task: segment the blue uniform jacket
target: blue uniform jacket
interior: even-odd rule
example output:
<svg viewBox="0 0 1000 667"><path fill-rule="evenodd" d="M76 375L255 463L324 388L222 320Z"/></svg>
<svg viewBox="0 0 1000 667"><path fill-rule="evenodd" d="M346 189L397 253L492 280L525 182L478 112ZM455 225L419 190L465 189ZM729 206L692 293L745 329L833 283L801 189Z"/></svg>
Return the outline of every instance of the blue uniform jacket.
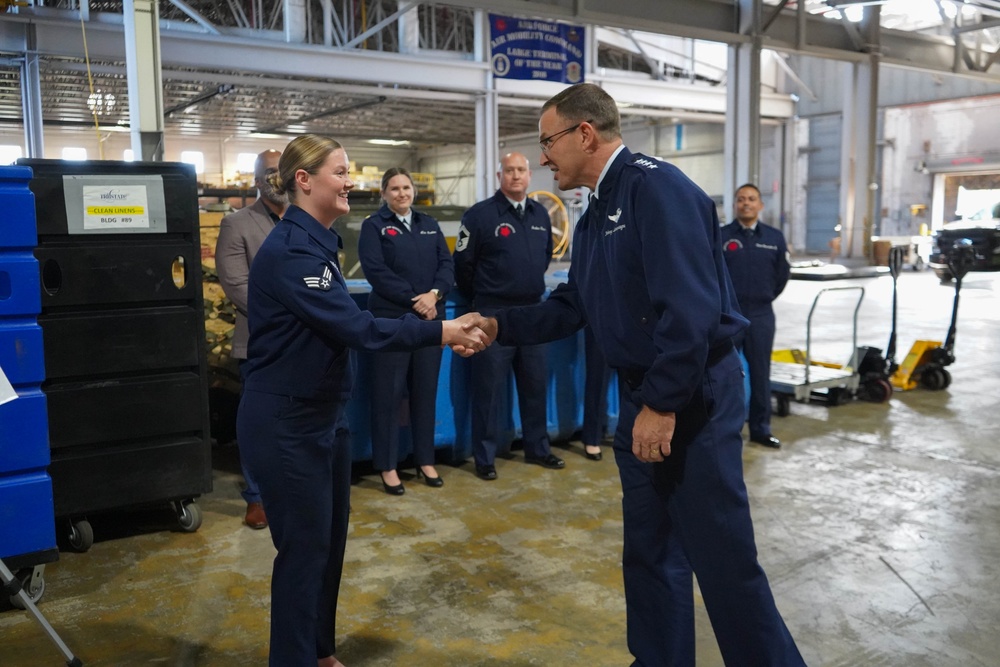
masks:
<svg viewBox="0 0 1000 667"><path fill-rule="evenodd" d="M442 325L437 321L423 321L413 314L399 319L376 319L371 312L360 310L348 292L336 257L341 241L336 232L325 228L309 214L293 205L264 241L252 264L249 277L248 318L250 332L247 360L244 365L245 389L254 391L322 400L348 399L352 390L354 370L349 348L372 350L404 350L441 343Z"/></svg>
<svg viewBox="0 0 1000 667"><path fill-rule="evenodd" d="M491 198L478 203L466 211L463 216L454 254L457 287L464 295L473 301L474 308L485 314L490 314L498 307L524 305L539 302L546 289L544 277L550 262L553 248L550 219L546 208L529 198L525 199L524 220L518 220L508 199L499 189Z"/></svg>
<svg viewBox="0 0 1000 667"><path fill-rule="evenodd" d="M738 220L722 227L724 255L742 313L750 316L771 311L771 302L778 297L785 287L790 275L787 246L783 235L780 231L759 221L754 230L746 230Z"/></svg>
<svg viewBox="0 0 1000 667"><path fill-rule="evenodd" d="M367 308L380 317L397 317L414 312L412 298L436 288L441 291L442 299L449 292L454 282L454 264L446 242L436 219L411 208L410 231L398 220L394 212L384 204L378 211L363 222L358 243L359 258L366 278L373 288ZM444 317L444 300L438 303L438 318Z"/></svg>
<svg viewBox="0 0 1000 667"><path fill-rule="evenodd" d="M589 322L609 365L640 380L631 395L657 411L681 412L700 385L712 350L731 349L731 338L747 327L747 320L740 316L722 255L720 228L714 202L676 167L625 149L617 155L600 185L599 197L577 224L568 283L559 286L545 302L533 308L514 308L498 313L500 343L520 345L562 338Z"/></svg>

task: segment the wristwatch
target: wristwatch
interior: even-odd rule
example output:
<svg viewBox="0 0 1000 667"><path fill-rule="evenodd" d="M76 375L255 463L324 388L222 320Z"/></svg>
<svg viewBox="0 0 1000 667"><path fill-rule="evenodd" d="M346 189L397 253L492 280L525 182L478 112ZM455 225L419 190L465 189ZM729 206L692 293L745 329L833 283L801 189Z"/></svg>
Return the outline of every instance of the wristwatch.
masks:
<svg viewBox="0 0 1000 667"><path fill-rule="evenodd" d="M432 288L431 290L435 295L438 301L439 301L443 298L441 290L437 288Z"/></svg>

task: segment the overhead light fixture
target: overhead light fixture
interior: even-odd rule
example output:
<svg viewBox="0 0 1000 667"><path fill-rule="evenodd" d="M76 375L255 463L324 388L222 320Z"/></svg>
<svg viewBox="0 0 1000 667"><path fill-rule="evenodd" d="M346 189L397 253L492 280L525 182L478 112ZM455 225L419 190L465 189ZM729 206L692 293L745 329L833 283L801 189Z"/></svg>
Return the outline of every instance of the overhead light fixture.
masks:
<svg viewBox="0 0 1000 667"><path fill-rule="evenodd" d="M407 140L379 139L369 139L368 143L377 145L390 146L403 146L408 145L411 143Z"/></svg>
<svg viewBox="0 0 1000 667"><path fill-rule="evenodd" d="M111 113L114 109L116 105L116 99L114 94L110 93L104 93L99 90L90 94L87 100L87 105L91 112L97 115L103 115Z"/></svg>

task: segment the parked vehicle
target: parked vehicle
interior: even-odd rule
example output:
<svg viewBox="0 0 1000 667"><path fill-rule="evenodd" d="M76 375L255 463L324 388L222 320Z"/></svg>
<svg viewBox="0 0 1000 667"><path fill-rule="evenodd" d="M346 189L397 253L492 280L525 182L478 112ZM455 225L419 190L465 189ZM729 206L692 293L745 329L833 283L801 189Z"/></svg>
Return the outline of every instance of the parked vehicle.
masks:
<svg viewBox="0 0 1000 667"><path fill-rule="evenodd" d="M954 250L956 242L965 239L971 240L975 253L975 258L970 271L1000 271L1000 202L991 209L986 209L972 216L946 224L933 234L933 246L928 263L940 280L949 281L954 277L948 265L948 257Z"/></svg>

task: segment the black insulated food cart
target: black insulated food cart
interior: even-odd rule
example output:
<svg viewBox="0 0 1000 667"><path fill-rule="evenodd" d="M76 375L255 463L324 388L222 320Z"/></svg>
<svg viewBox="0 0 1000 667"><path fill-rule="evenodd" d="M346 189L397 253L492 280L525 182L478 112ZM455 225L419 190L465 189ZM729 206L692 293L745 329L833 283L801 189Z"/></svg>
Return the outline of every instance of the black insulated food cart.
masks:
<svg viewBox="0 0 1000 667"><path fill-rule="evenodd" d="M35 196L38 241L35 253L41 277L41 312L37 321L43 332L46 378L42 388L47 398L52 487L57 528L73 550L86 551L95 538L87 515L144 505L171 503L183 531L196 531L202 522L196 497L211 490L210 441L196 176L193 167L185 164L21 159L18 164L32 167L31 189Z"/></svg>

